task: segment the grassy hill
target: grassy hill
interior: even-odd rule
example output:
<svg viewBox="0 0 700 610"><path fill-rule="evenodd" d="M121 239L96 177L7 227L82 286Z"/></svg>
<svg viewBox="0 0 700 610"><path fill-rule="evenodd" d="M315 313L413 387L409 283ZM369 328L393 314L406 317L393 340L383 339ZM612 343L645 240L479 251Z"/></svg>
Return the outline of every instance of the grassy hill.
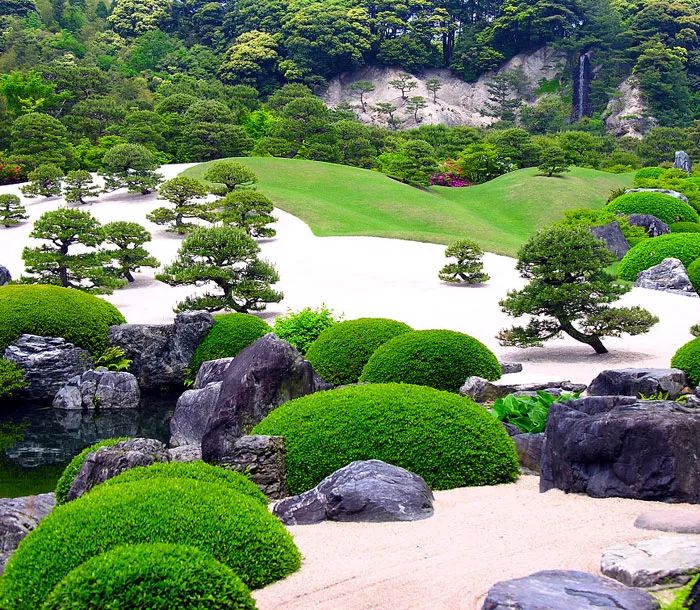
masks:
<svg viewBox="0 0 700 610"><path fill-rule="evenodd" d="M601 207L613 189L632 185L632 175L615 175L590 169L576 168L562 178L539 177L535 168L515 171L482 185L464 188L433 187L421 190L397 182L380 173L346 166L303 160L272 158L243 158L238 160L256 172L260 180L257 188L273 200L276 206L302 219L317 236L359 235L395 238L436 243L447 243L455 239L468 237L478 242L487 251L513 256L533 231L563 217L564 211L584 207ZM200 179L209 164L205 163L186 170L183 175Z"/></svg>

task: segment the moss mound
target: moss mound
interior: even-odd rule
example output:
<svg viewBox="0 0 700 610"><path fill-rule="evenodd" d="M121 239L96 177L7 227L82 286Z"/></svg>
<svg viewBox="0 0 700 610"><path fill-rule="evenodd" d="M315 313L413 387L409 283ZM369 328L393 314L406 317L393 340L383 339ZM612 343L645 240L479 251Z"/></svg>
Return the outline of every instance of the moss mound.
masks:
<svg viewBox="0 0 700 610"><path fill-rule="evenodd" d="M258 588L282 578L298 569L300 556L291 537L280 522L259 502L219 484L181 479L158 478L117 485L101 485L74 501L59 507L25 538L6 566L2 584L2 606L4 610L35 610L40 607L54 587L71 571L89 559L121 545L147 543L183 544L195 547L207 553L236 572L244 583L251 588Z"/></svg>
<svg viewBox="0 0 700 610"><path fill-rule="evenodd" d="M216 315L214 324L204 340L197 348L190 363L190 377L194 379L202 363L206 361L235 356L246 347L272 330L268 324L259 318L251 314L231 313L231 314Z"/></svg>
<svg viewBox="0 0 700 610"><path fill-rule="evenodd" d="M341 322L323 331L308 349L306 357L320 376L327 382L337 385L354 383L358 381L364 367L374 352L383 344L401 334L412 330L408 325L394 320L379 318L361 318Z"/></svg>
<svg viewBox="0 0 700 610"><path fill-rule="evenodd" d="M105 482L105 485L121 484L144 480L165 478L172 479L182 479L219 484L229 489L246 495L267 507L268 502L267 498L253 482L243 474L208 464L202 461L186 463L179 462L159 463L144 467L133 468Z"/></svg>
<svg viewBox="0 0 700 610"><path fill-rule="evenodd" d="M671 361L671 366L680 369L685 372L689 382L695 386L700 385L700 338L695 338L678 349Z"/></svg>
<svg viewBox="0 0 700 610"><path fill-rule="evenodd" d="M300 493L313 487L329 474L355 460L379 459L407 469L423 477L431 488L440 489L511 482L518 477L518 461L514 446L501 423L467 398L425 387L405 384L368 384L321 392L293 400L272 411L254 430L253 434L278 435L286 437L286 460L288 483L292 494Z"/></svg>
<svg viewBox="0 0 700 610"><path fill-rule="evenodd" d="M232 570L202 551L190 546L161 544L141 544L119 547L90 559L70 572L51 592L41 610L94 610L98 608L113 610L130 610L141 608L152 610L196 609L203 610L254 610L256 606L248 589Z"/></svg>
<svg viewBox="0 0 700 610"><path fill-rule="evenodd" d="M0 288L0 353L23 334L32 334L42 336L61 337L72 343L89 351L97 358L108 345L108 332L110 326L127 322L114 306L100 298L75 289L46 285L7 285Z"/></svg>
<svg viewBox="0 0 700 610"><path fill-rule="evenodd" d="M622 195L609 203L606 209L615 213L630 214L652 214L669 225L676 222L700 222L700 215L689 205L673 196L652 192L635 192Z"/></svg>
<svg viewBox="0 0 700 610"><path fill-rule="evenodd" d="M456 392L469 376L477 376L492 380L500 378L501 368L496 356L481 342L466 334L448 330L425 330L405 333L394 338L380 346L371 357L363 370L360 381L375 383L407 383Z"/></svg>
<svg viewBox="0 0 700 610"><path fill-rule="evenodd" d="M127 437L116 437L118 438L106 439L98 442L84 449L73 458L65 468L57 483L55 492L57 506L66 502L68 493L76 477L80 471L84 462L90 454L103 447L113 446L120 442L127 440Z"/></svg>
<svg viewBox="0 0 700 610"><path fill-rule="evenodd" d="M643 241L631 248L625 255L618 268L618 274L620 278L631 281L635 280L639 272L650 268L660 263L667 258L677 258L687 267L693 262L700 257L700 233L676 233L661 236Z"/></svg>
<svg viewBox="0 0 700 610"><path fill-rule="evenodd" d="M683 233L700 232L700 223L688 222L678 222L670 225L669 226L671 233Z"/></svg>

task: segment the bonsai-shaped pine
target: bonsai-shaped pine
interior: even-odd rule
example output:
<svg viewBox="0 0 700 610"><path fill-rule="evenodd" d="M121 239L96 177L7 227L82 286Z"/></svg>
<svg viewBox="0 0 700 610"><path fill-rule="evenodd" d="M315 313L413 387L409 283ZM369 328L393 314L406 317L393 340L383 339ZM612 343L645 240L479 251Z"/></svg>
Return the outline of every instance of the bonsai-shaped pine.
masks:
<svg viewBox="0 0 700 610"><path fill-rule="evenodd" d="M277 220L272 214L273 206L271 200L259 192L249 189L241 189L229 193L215 204L221 207L219 217L224 225L240 228L252 237L272 237L276 235L275 229L269 226Z"/></svg>
<svg viewBox="0 0 700 610"><path fill-rule="evenodd" d="M71 203L86 204L85 199L89 197L97 198L102 190L94 183L92 175L87 170L77 170L68 172L65 177L64 196L66 202Z"/></svg>
<svg viewBox="0 0 700 610"><path fill-rule="evenodd" d="M427 90L433 94L433 102L436 103L437 101L436 97L438 92L443 86L443 81L439 78L430 78L426 80L425 84Z"/></svg>
<svg viewBox="0 0 700 610"><path fill-rule="evenodd" d="M21 204L21 200L17 195L11 194L0 194L0 224L7 228L7 227L16 226L23 220L28 218L25 207Z"/></svg>
<svg viewBox="0 0 700 610"><path fill-rule="evenodd" d="M159 189L159 198L169 201L174 207L170 208L163 207L157 208L147 215L147 219L158 225L167 225L169 231L183 234L198 226L193 223L185 222L185 219L200 219L209 222L214 222L216 215L211 206L204 199L208 193L204 184L195 179L179 176L163 183Z"/></svg>
<svg viewBox="0 0 700 610"><path fill-rule="evenodd" d="M556 176L569 171L569 165L567 162L565 153L559 146L545 146L540 153L540 163L538 168L541 173L549 177Z"/></svg>
<svg viewBox="0 0 700 610"><path fill-rule="evenodd" d="M532 236L519 252L517 267L523 277L531 281L523 289L509 292L507 298L499 302L504 312L516 317L527 314L533 317L526 326L518 326L501 331L498 336L502 345L524 347L541 346L543 342L565 333L576 340L591 346L599 354L608 353L601 340L605 336L617 337L623 334L636 335L647 332L659 319L640 307L610 307L609 305L630 289L617 283L605 270L615 260L604 244L584 227L566 227L554 225Z"/></svg>
<svg viewBox="0 0 700 610"><path fill-rule="evenodd" d="M469 240L458 240L449 244L445 251L446 258L455 258L457 262L449 262L440 270L439 275L440 280L451 283L458 283L463 282L469 284L476 284L483 283L489 280L490 276L484 272L482 259L483 255L483 251L477 243Z"/></svg>
<svg viewBox="0 0 700 610"><path fill-rule="evenodd" d="M367 80L358 80L350 85L350 90L358 94L359 94L359 99L363 114L367 112L367 103L364 97L365 94L373 92L375 89L375 85L371 81Z"/></svg>
<svg viewBox="0 0 700 610"><path fill-rule="evenodd" d="M123 277L130 283L135 280L131 272L136 272L142 267L151 267L156 268L160 266L159 261L148 252L142 245L151 240L151 234L143 227L137 223L122 221L117 221L104 225L103 229L106 243L115 246L116 250L108 251L115 264L115 271L118 277Z"/></svg>
<svg viewBox="0 0 700 610"><path fill-rule="evenodd" d="M188 297L176 306L175 311L202 310L212 311L231 310L244 313L264 310L267 303L278 302L283 298L282 293L272 289L271 285L280 280L277 272L268 262L258 259L259 245L241 229L229 227L196 228L184 240L179 250L177 259L155 278L172 286L214 284L220 289L219 293L206 292L202 295Z"/></svg>
<svg viewBox="0 0 700 610"><path fill-rule="evenodd" d="M412 96L406 103L405 112L412 115L416 123L422 122L422 119L418 113L428 105L424 97L420 96Z"/></svg>
<svg viewBox="0 0 700 610"><path fill-rule="evenodd" d="M418 82L412 78L411 74L404 73L400 73L395 79L388 81L388 84L394 88L398 89L401 93L402 99L407 100L407 93L418 87Z"/></svg>
<svg viewBox="0 0 700 610"><path fill-rule="evenodd" d="M35 223L30 237L48 242L33 248L26 247L22 254L28 276L22 276L22 281L26 283L53 284L98 293L111 293L113 289L123 286L126 282L107 273L103 266L107 259L103 250L97 249L104 241L104 231L99 223L90 213L70 208L61 208L43 214ZM79 253L71 252L73 246L81 246Z"/></svg>
<svg viewBox="0 0 700 610"><path fill-rule="evenodd" d="M24 195L31 198L39 196L47 197L60 196L62 192L61 181L64 175L63 171L55 165L51 164L42 164L28 174L29 183L22 187L21 190Z"/></svg>
<svg viewBox="0 0 700 610"><path fill-rule="evenodd" d="M161 175L156 172L158 165L151 152L146 147L136 144L119 144L109 149L104 155L102 161L103 168L102 173L105 180L105 193L120 188L125 188L130 192L139 193L145 195L155 190L162 179Z"/></svg>
<svg viewBox="0 0 700 610"><path fill-rule="evenodd" d="M204 180L217 185L223 185L223 188L215 188L212 192L223 195L231 192L238 188L251 188L258 180L257 175L243 164L232 161L219 161L210 166L203 176Z"/></svg>

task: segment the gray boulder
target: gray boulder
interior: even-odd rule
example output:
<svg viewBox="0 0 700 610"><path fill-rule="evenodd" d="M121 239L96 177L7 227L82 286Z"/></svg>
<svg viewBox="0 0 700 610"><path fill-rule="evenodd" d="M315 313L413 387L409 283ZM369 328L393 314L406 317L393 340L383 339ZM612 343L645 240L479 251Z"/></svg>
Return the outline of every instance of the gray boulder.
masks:
<svg viewBox="0 0 700 610"><path fill-rule="evenodd" d="M539 474L541 469L541 464L542 452L545 440L545 433L522 433L511 436L516 446L517 451L521 468L525 473L532 474Z"/></svg>
<svg viewBox="0 0 700 610"><path fill-rule="evenodd" d="M178 462L187 463L201 460L201 450L199 446L193 445L183 445L185 446L176 447L168 449L168 452L171 462Z"/></svg>
<svg viewBox="0 0 700 610"><path fill-rule="evenodd" d="M25 373L26 388L20 393L28 399L40 402L48 402L52 401L57 391L72 378L83 373L92 368L92 360L88 352L60 338L43 337L25 334L20 337L17 341L7 347L4 353L5 358L16 363Z"/></svg>
<svg viewBox="0 0 700 610"><path fill-rule="evenodd" d="M98 368L73 377L57 392L52 404L56 408L71 410L118 409L128 409L140 407L140 391L135 376L126 372L113 372L103 368Z"/></svg>
<svg viewBox="0 0 700 610"><path fill-rule="evenodd" d="M608 577L616 579L626 585L636 587L654 587L659 585L684 584L700 571L700 541L690 536L667 536L660 538L622 545L605 551L601 559L601 572Z"/></svg>
<svg viewBox="0 0 700 610"><path fill-rule="evenodd" d="M288 495L286 480L285 453L284 437L256 435L246 435L236 440L229 453L219 462L222 467L244 473L271 499L281 499Z"/></svg>
<svg viewBox="0 0 700 610"><path fill-rule="evenodd" d="M700 513L688 511L654 510L649 510L639 515L634 523L635 527L642 529L688 534L700 534Z"/></svg>
<svg viewBox="0 0 700 610"><path fill-rule="evenodd" d="M0 264L0 286L2 286L8 284L12 279L11 275L8 269Z"/></svg>
<svg viewBox="0 0 700 610"><path fill-rule="evenodd" d="M397 521L412 521L430 517L433 513L433 494L421 477L402 468L378 460L354 461L330 475L314 488L302 494L278 502L273 510L283 523L290 525L311 524L325 520L342 521L370 521L374 522Z"/></svg>
<svg viewBox="0 0 700 610"><path fill-rule="evenodd" d="M211 420L216 417L218 410L217 406L222 384L221 382L214 382L201 389L188 390L183 393L178 400L170 424L170 445L174 447L186 445L201 445L202 439Z"/></svg>
<svg viewBox="0 0 700 610"><path fill-rule="evenodd" d="M0 498L0 575L4 570L6 563L24 537L40 523L52 510L55 504L55 495L51 493L39 494L41 495L13 498Z"/></svg>
<svg viewBox="0 0 700 610"><path fill-rule="evenodd" d="M652 610L659 610L658 602L647 592L630 588L609 579L578 571L551 570L538 572L526 577L496 583L489 591L482 606L482 610Z"/></svg>
<svg viewBox="0 0 700 610"><path fill-rule="evenodd" d="M239 353L231 364L226 368L215 409L215 417L210 419L202 440L202 454L205 461L215 462L228 455L236 439L247 433L273 409L290 400L328 387L298 351L288 343L270 333L257 340Z"/></svg>
<svg viewBox="0 0 700 610"><path fill-rule="evenodd" d="M523 368L523 364L516 362L509 362L501 361L499 363L501 367L502 374L512 374L522 372Z"/></svg>
<svg viewBox="0 0 700 610"><path fill-rule="evenodd" d="M683 264L680 260L673 258L667 258L657 265L638 273L634 286L637 287L668 292L685 296L694 297L698 297Z"/></svg>
<svg viewBox="0 0 700 610"><path fill-rule="evenodd" d="M670 229L668 225L655 216L646 214L630 214L627 219L631 225L638 226L644 228L649 237L655 237L670 233Z"/></svg>
<svg viewBox="0 0 700 610"><path fill-rule="evenodd" d="M584 384L573 383L567 380L547 382L510 384L496 384L477 376L472 376L467 379L459 391L460 395L469 397L478 403L491 402L513 393L527 393L532 394L541 390L557 396L565 392L581 392L587 388Z"/></svg>
<svg viewBox="0 0 700 610"><path fill-rule="evenodd" d="M692 162L690 156L684 151L676 151L675 154L673 168L680 169L688 173L692 173Z"/></svg>
<svg viewBox="0 0 700 610"><path fill-rule="evenodd" d="M587 389L587 395L592 396L632 396L639 397L643 395L649 397L664 393L669 400L674 400L680 396L683 390L687 385L687 380L684 372L678 369L630 368L623 369L610 369L602 371L591 383Z"/></svg>
<svg viewBox="0 0 700 610"><path fill-rule="evenodd" d="M596 237L605 243L607 249L615 256L617 260L621 260L630 248L629 243L622 232L620 225L616 222L612 222L605 225L591 227L590 232Z"/></svg>
<svg viewBox="0 0 700 610"><path fill-rule="evenodd" d="M700 411L671 401L640 401L632 397L596 396L555 404L550 408L542 457L540 484L541 492L556 488L567 492L584 493L594 497L621 497L658 501L700 503L700 462L696 459L700 452Z"/></svg>
<svg viewBox="0 0 700 610"><path fill-rule="evenodd" d="M88 455L68 492L67 497L69 501L78 498L97 485L132 468L140 466L147 466L159 462L167 462L171 460L167 449L163 443L154 439L135 438L124 441L112 446L102 447Z"/></svg>
<svg viewBox="0 0 700 610"><path fill-rule="evenodd" d="M185 372L197 347L206 336L213 325L213 317L207 312L185 312L177 315L173 325L156 325L124 324L111 327L109 335L111 344L122 348L132 363L130 370L137 378L139 385L142 389L154 390L181 387L185 379Z"/></svg>
<svg viewBox="0 0 700 610"><path fill-rule="evenodd" d="M225 371L233 361L235 357L229 357L227 358L218 359L203 362L197 374L193 387L195 389L201 389L207 386L208 384L223 381Z"/></svg>
<svg viewBox="0 0 700 610"><path fill-rule="evenodd" d="M624 193L647 192L658 193L670 196L676 198L685 202L686 203L690 203L687 197L681 193L674 190L654 188L635 188L631 189L627 189Z"/></svg>

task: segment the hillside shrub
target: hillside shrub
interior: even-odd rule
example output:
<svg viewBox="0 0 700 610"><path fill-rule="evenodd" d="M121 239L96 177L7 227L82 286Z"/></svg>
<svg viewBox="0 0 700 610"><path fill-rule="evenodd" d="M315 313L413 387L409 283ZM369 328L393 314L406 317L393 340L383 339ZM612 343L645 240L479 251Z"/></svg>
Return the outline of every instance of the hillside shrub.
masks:
<svg viewBox="0 0 700 610"><path fill-rule="evenodd" d="M336 470L355 460L379 459L404 468L423 477L432 489L447 489L465 486L488 485L514 481L518 474L518 461L513 444L501 424L469 399L430 388L404 384L369 384L342 388L314 394L290 401L274 410L253 430L253 434L285 436L287 477L290 492L296 494L310 489Z"/></svg>
<svg viewBox="0 0 700 610"><path fill-rule="evenodd" d="M239 352L259 338L272 331L271 327L265 322L254 315L241 313L230 313L215 316L215 323L205 338L196 349L191 360L189 369L191 378L195 377L202 363L206 361L236 356Z"/></svg>
<svg viewBox="0 0 700 610"><path fill-rule="evenodd" d="M686 267L687 274L696 292L700 293L700 257Z"/></svg>
<svg viewBox="0 0 700 610"><path fill-rule="evenodd" d="M316 371L326 382L339 385L357 382L364 367L374 352L383 344L398 335L412 330L409 326L401 322L382 318L361 318L341 322L323 331L307 350L306 357Z"/></svg>
<svg viewBox="0 0 700 610"><path fill-rule="evenodd" d="M0 358L0 399L10 398L17 392L23 389L26 385L24 378L24 373L14 362Z"/></svg>
<svg viewBox="0 0 700 610"><path fill-rule="evenodd" d="M96 357L100 355L108 345L108 332L110 326L127 322L121 314L112 304L97 297L78 290L48 285L7 285L0 287L0 353L23 334L31 334L53 337L61 337L72 343L89 351Z"/></svg>
<svg viewBox="0 0 700 610"><path fill-rule="evenodd" d="M501 368L496 356L482 343L469 335L449 330L421 330L402 334L385 343L377 349L366 364L360 377L360 382L385 383L393 382L427 386L442 390L457 392L469 376L477 376L492 380L500 378Z"/></svg>
<svg viewBox="0 0 700 610"><path fill-rule="evenodd" d="M255 610L255 604L248 589L233 571L207 554L191 546L162 544L139 544L119 547L90 559L67 574L51 592L41 610L92 610L99 608L118 610L145 608L152 610L192 609L223 610Z"/></svg>
<svg viewBox="0 0 700 610"><path fill-rule="evenodd" d="M678 349L672 358L671 363L672 367L680 369L685 372L689 382L694 386L700 385L700 338L695 338Z"/></svg>
<svg viewBox="0 0 700 610"><path fill-rule="evenodd" d="M273 332L280 338L294 346L300 353L305 354L310 346L322 332L338 322L332 311L324 306L316 309L309 307L295 312L291 311L284 315L277 318L273 326Z"/></svg>
<svg viewBox="0 0 700 610"><path fill-rule="evenodd" d="M40 607L54 587L72 570L91 558L124 544L157 543L180 544L193 546L207 553L236 572L244 583L251 588L259 588L286 576L299 568L300 556L291 537L279 520L257 501L217 484L190 480L158 478L117 485L99 486L74 501L58 507L34 530L22 542L6 566L3 578L3 609L8 610L34 610Z"/></svg>
<svg viewBox="0 0 700 610"><path fill-rule="evenodd" d="M642 241L629 250L625 255L618 268L618 276L622 279L634 282L639 272L661 263L665 258L677 258L687 267L693 262L700 257L700 234L694 233L674 233Z"/></svg>
<svg viewBox="0 0 700 610"><path fill-rule="evenodd" d="M105 485L121 484L150 479L180 479L191 480L209 483L215 483L248 496L267 507L268 501L264 493L244 474L208 464L202 461L196 461L188 463L178 462L158 463L148 466L129 469L121 474L106 481Z"/></svg>
<svg viewBox="0 0 700 610"><path fill-rule="evenodd" d="M690 222L679 222L673 223L669 226L671 233L689 233L700 232L700 223Z"/></svg>
<svg viewBox="0 0 700 610"><path fill-rule="evenodd" d="M57 482L55 491L56 503L58 505L67 502L67 495L76 477L79 473L85 461L90 454L103 447L108 447L113 446L123 441L128 440L127 437L115 437L117 438L106 439L102 440L87 447L73 457L64 470Z"/></svg>
<svg viewBox="0 0 700 610"><path fill-rule="evenodd" d="M632 214L651 214L668 224L679 222L700 222L700 215L689 205L674 197L660 193L648 192L632 192L618 197L608 204L606 209L615 213Z"/></svg>
<svg viewBox="0 0 700 610"><path fill-rule="evenodd" d="M644 167L637 171L634 178L635 184L639 184L640 181L652 179L652 180L660 178L664 174L666 170L663 168L656 166L652 167Z"/></svg>

